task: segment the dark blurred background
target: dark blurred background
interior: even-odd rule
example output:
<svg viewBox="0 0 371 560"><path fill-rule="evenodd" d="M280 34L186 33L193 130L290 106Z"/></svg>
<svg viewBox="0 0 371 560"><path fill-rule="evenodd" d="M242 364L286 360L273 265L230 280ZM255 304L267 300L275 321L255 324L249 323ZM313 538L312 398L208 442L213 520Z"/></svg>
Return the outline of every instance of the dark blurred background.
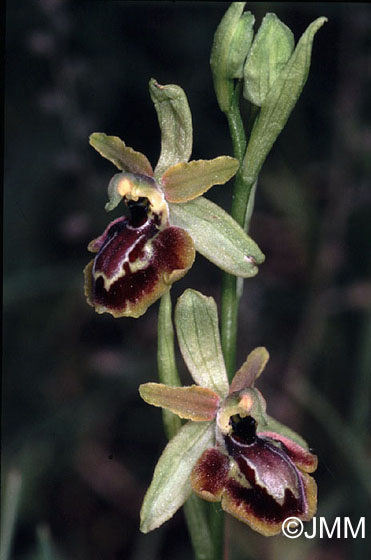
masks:
<svg viewBox="0 0 371 560"><path fill-rule="evenodd" d="M2 430L2 474L3 560L141 560L191 559L192 555L182 511L156 532L143 536L138 529L139 508L154 466L165 444L160 411L141 402L137 390L139 383L156 379L156 337L157 303L139 320L97 316L84 300L82 270L91 257L85 248L90 240L100 234L112 217L105 214L106 186L115 169L88 145L88 135L95 130L117 135L155 164L160 151L160 134L156 115L148 94L148 80L153 77L163 84L176 83L185 88L193 115L194 135L193 160L232 153L227 124L214 96L209 61L213 34L229 3L27 0L7 3L6 22L4 250L4 358ZM355 528L362 515L371 524L369 413L371 358L371 242L370 148L371 144L371 5L359 3L309 3L254 2L247 5L259 23L266 12L273 11L294 31L297 40L311 21L324 14L329 20L315 38L310 76L300 100L261 172L251 234L267 256L258 276L245 282L240 317L238 364L257 345L266 345L272 357L259 385L268 402L268 412L306 436L318 456L319 512L331 525L336 516L349 517ZM228 519L228 534L232 545L230 559L340 560L370 558L370 538L265 539L237 521ZM221 272L199 256L189 274L172 288L174 299L190 286L220 300ZM215 187L208 196L226 209L230 208L231 186Z"/></svg>

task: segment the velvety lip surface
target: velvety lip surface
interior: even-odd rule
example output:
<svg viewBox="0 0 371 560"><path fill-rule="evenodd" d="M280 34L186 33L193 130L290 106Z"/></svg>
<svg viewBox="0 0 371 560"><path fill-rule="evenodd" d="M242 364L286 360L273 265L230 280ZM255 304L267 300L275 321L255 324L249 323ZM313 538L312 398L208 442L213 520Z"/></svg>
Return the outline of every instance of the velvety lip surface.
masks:
<svg viewBox="0 0 371 560"><path fill-rule="evenodd" d="M192 240L186 232L180 228L170 226L160 230L155 220L149 218L138 227L133 227L129 219L123 217L117 219L108 226L103 234L89 245L90 250L99 252L85 270L87 300L99 313L108 312L115 316L139 316L166 291L171 283L185 274L194 261L194 248Z"/></svg>

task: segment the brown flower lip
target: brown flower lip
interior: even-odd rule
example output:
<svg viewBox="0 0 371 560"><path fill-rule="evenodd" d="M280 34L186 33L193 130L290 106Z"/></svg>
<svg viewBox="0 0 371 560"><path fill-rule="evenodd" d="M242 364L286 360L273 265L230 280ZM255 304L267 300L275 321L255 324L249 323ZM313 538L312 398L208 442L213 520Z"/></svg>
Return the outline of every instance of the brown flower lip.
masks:
<svg viewBox="0 0 371 560"><path fill-rule="evenodd" d="M110 223L102 235L89 244L89 250L98 254L84 269L85 279L85 291L88 303L93 306L98 313L109 312L115 317L127 316L138 317L169 288L170 284L184 275L193 263L195 255L193 241L184 229L168 225L166 217L151 211L144 197L136 201L129 201L130 217L121 217Z"/></svg>
<svg viewBox="0 0 371 560"><path fill-rule="evenodd" d="M315 456L288 438L272 433L256 432L256 421L249 416L241 419L236 425L232 419L233 432L224 436L224 448L216 446L205 451L193 469L191 480L193 490L201 497L209 501L220 501L223 509L264 535L269 536L279 534L282 524L287 517L294 516L303 520L308 520L314 515L316 507L316 483L307 473L316 470L317 460Z"/></svg>

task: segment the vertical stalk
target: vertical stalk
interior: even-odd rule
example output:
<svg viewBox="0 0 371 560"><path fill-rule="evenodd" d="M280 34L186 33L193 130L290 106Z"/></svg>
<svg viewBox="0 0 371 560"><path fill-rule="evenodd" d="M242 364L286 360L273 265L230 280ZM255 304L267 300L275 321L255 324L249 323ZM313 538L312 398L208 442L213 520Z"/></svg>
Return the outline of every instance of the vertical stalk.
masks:
<svg viewBox="0 0 371 560"><path fill-rule="evenodd" d="M246 148L246 135L240 112L240 97L242 82L240 81L235 88L230 109L226 114L232 139L234 156L240 161L240 168L235 177L231 215L239 225L247 231L252 211L252 205L250 205L248 214L247 209L254 184L248 185L243 177L243 165ZM237 341L239 296L237 277L223 272L222 283L221 308L221 343L228 376L230 382L236 370L236 353ZM213 534L224 535L224 523L222 510L219 505L219 512L216 508L212 513L211 521ZM222 557L223 541L219 540L218 545L220 552L220 558Z"/></svg>
<svg viewBox="0 0 371 560"><path fill-rule="evenodd" d="M204 503L198 496L193 494L184 505L184 512L196 560L220 560L222 555L218 553L218 543L223 532L223 528L218 527L207 517L207 508L211 509L212 505ZM172 306L170 291L161 297L158 318L158 330L157 359L159 382L173 386L181 386L175 358L174 339L174 332L172 318ZM183 424L178 416L163 408L163 421L164 429L168 439L174 437Z"/></svg>
<svg viewBox="0 0 371 560"><path fill-rule="evenodd" d="M230 109L226 114L232 139L234 156L240 161L240 168L236 175L233 194L231 215L243 229L249 225L245 223L246 212L251 190L254 185L248 185L243 178L243 164L246 147L246 136L240 112L239 104L242 82L239 82L235 88ZM238 307L239 301L236 277L223 272L222 283L221 310L221 340L224 357L229 378L231 380L236 368L236 354L237 338L238 316Z"/></svg>

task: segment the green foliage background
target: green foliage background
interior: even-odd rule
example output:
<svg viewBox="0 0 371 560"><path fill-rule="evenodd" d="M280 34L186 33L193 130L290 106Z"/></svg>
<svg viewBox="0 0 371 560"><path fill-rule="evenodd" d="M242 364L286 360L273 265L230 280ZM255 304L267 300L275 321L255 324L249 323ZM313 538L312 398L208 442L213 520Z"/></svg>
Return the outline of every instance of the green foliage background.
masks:
<svg viewBox="0 0 371 560"><path fill-rule="evenodd" d="M4 245L4 346L2 458L3 515L9 473L21 472L22 484L11 558L16 560L61 558L90 560L191 558L191 553L182 513L150 536L138 533L138 516L142 497L165 441L159 411L142 403L136 390L140 383L156 380L156 336L157 304L138 320L99 316L85 303L81 270L90 259L86 246L114 216L105 214L106 186L115 169L88 146L88 135L95 130L117 135L156 164L160 147L160 133L148 92L148 80L153 77L163 84L176 83L185 88L193 114L194 146L192 160L232 153L227 124L214 96L209 61L213 34L228 4L208 2L29 1L7 3L6 22ZM315 38L311 70L305 90L261 173L251 234L267 256L258 276L246 282L240 313L239 364L256 345L266 345L272 356L259 386L268 400L268 412L303 434L319 456L319 513L331 523L336 516L349 516L354 525L370 512L369 453L369 408L371 363L370 200L370 65L371 8L365 3L248 3L259 24L265 12L274 11L299 36L313 19L324 14L330 20ZM232 545L231 559L326 559L368 558L371 539L266 539L230 519L227 528ZM191 272L171 290L175 298L190 286L219 300L221 273L199 255ZM213 188L209 197L229 209L232 185Z"/></svg>

